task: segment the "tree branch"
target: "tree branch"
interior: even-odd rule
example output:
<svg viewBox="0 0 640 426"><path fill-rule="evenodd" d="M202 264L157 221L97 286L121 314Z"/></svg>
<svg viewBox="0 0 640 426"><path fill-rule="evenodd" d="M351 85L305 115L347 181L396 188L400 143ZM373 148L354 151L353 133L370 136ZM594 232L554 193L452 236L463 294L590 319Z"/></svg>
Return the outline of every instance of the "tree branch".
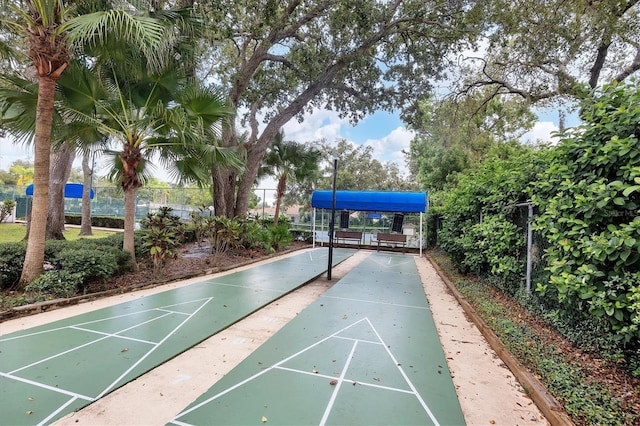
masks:
<svg viewBox="0 0 640 426"><path fill-rule="evenodd" d="M636 54L631 64L614 77L615 81L621 82L640 69L640 48L636 49Z"/></svg>

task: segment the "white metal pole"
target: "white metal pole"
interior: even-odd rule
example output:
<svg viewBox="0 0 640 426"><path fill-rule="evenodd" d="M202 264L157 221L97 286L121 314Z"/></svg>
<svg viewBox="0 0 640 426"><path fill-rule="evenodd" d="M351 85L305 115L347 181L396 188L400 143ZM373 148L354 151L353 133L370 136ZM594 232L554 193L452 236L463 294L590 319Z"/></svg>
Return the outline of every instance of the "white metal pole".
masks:
<svg viewBox="0 0 640 426"><path fill-rule="evenodd" d="M532 203L528 203L528 209L527 242L527 254L526 277L526 291L528 295L531 290L532 259L532 240L533 232L532 228L533 214L533 207Z"/></svg>
<svg viewBox="0 0 640 426"><path fill-rule="evenodd" d="M312 230L313 242L312 247L315 248L316 236L316 208L313 208L312 219Z"/></svg>
<svg viewBox="0 0 640 426"><path fill-rule="evenodd" d="M423 214L424 213L420 212L420 222L419 239L420 243L419 247L420 247L419 251L419 255L422 256L423 240L422 236L423 218Z"/></svg>

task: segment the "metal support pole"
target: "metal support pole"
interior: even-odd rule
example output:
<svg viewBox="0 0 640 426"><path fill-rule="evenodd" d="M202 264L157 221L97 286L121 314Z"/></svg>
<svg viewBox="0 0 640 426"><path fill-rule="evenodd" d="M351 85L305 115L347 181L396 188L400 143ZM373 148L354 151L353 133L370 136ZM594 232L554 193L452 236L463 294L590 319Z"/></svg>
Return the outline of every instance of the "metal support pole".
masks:
<svg viewBox="0 0 640 426"><path fill-rule="evenodd" d="M316 208L313 208L312 217L312 239L313 243L312 247L315 248L316 238Z"/></svg>
<svg viewBox="0 0 640 426"><path fill-rule="evenodd" d="M331 214L329 225L329 247L328 262L327 279L331 280L332 269L333 253L333 238L335 222L336 195L336 188L337 174L338 160L334 159L333 189L332 205Z"/></svg>
<svg viewBox="0 0 640 426"><path fill-rule="evenodd" d="M525 286L526 292L528 295L531 291L532 260L533 248L533 231L532 227L533 217L533 203L527 202L514 204L517 207L521 207L528 206L527 235L527 249L526 272L526 277Z"/></svg>
<svg viewBox="0 0 640 426"><path fill-rule="evenodd" d="M420 258L422 256L423 246L422 230L423 224L423 214L424 213L420 212L420 218L419 237L419 254Z"/></svg>
<svg viewBox="0 0 640 426"><path fill-rule="evenodd" d="M530 203L528 203L528 215L527 238L527 254L526 277L526 291L528 295L531 291L531 286L532 264L532 249L533 243L532 239L533 233L532 227L533 215L533 205Z"/></svg>

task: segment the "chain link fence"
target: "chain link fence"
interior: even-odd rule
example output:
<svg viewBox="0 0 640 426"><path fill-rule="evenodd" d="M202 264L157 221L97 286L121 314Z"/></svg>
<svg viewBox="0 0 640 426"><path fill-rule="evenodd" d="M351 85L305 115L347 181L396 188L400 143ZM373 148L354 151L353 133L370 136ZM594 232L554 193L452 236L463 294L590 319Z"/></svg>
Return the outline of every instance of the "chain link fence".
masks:
<svg viewBox="0 0 640 426"><path fill-rule="evenodd" d="M191 211L199 211L213 205L212 195L210 189L202 188L149 188L143 187L137 190L136 210L135 215L138 220L146 217L147 213L156 211L161 207L171 207L174 214L185 220L189 219ZM93 186L94 196L91 202L91 216L124 217L124 194L118 186ZM15 219L25 220L31 205L31 196L26 195L26 186L6 185L0 185L0 203L6 199L16 201L16 210ZM251 213L263 217L269 217L273 215L273 205L276 191L273 189L259 188L254 190L257 205L251 209ZM81 198L65 198L65 213L72 215L81 215L82 203Z"/></svg>

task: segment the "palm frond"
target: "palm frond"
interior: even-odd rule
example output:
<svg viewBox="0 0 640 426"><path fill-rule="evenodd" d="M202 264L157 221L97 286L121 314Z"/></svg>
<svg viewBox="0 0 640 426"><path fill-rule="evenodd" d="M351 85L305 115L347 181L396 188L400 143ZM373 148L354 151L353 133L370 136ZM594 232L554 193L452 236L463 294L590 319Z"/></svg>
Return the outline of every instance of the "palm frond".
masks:
<svg viewBox="0 0 640 426"><path fill-rule="evenodd" d="M110 39L116 39L128 44L138 46L152 69L157 70L162 69L166 61L166 54L168 50L168 33L167 28L160 20L143 16L135 16L125 10L109 10L77 16L61 25L60 31L65 31L70 42L73 46L82 45L93 46L106 43Z"/></svg>

